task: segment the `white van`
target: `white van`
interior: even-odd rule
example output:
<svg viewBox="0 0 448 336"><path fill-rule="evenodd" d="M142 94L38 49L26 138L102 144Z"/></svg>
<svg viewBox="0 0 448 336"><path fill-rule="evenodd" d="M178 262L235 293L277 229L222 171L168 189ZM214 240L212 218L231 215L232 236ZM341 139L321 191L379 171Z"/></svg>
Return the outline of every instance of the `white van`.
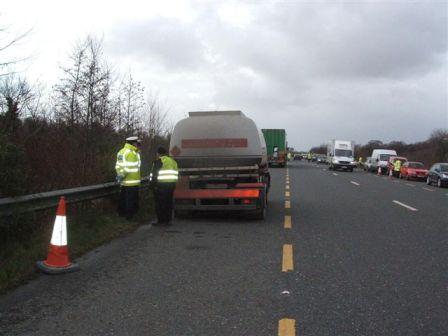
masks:
<svg viewBox="0 0 448 336"><path fill-rule="evenodd" d="M327 160L330 165L329 169L332 170L340 169L347 170L352 172L357 165L354 159L354 152L355 146L353 141L337 140L329 140L327 147Z"/></svg>
<svg viewBox="0 0 448 336"><path fill-rule="evenodd" d="M387 172L389 159L392 156L397 156L397 152L395 150L381 149L374 149L371 156L371 170L375 172L377 172L379 166L381 169L381 173L383 174Z"/></svg>

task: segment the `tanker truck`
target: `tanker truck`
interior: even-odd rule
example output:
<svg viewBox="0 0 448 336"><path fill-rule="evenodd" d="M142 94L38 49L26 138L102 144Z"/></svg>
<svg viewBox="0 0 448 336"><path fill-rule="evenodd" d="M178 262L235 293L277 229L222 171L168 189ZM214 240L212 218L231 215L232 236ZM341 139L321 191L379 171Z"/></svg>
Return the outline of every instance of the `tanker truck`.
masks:
<svg viewBox="0 0 448 336"><path fill-rule="evenodd" d="M189 112L189 116L176 124L170 142L170 154L177 161L179 168L179 180L174 193L174 206L175 216L182 216L194 211L232 211L243 212L247 215L259 219L265 219L270 179L267 161L266 145L263 135L254 122L240 111L205 111L203 112Z"/></svg>

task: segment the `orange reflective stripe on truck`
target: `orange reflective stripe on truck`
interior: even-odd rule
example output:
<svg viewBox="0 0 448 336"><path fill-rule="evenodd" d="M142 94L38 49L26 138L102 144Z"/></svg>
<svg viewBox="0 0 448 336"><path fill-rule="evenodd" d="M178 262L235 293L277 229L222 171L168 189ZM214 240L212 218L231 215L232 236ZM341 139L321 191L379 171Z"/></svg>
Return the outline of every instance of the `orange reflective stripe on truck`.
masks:
<svg viewBox="0 0 448 336"><path fill-rule="evenodd" d="M184 190L180 190L176 189L174 193L174 199L194 199L217 198L258 198L260 194L260 190L256 189L210 189Z"/></svg>

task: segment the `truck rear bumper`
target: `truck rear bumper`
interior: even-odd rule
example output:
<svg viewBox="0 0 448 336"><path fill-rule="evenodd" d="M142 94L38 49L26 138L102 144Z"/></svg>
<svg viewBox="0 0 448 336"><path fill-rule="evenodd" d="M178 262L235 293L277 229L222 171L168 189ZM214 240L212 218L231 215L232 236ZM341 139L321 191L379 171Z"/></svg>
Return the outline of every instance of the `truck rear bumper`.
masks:
<svg viewBox="0 0 448 336"><path fill-rule="evenodd" d="M262 193L262 189L246 188L240 189L190 189L182 190L176 189L174 195L174 210L183 210L214 211L218 211L229 210L233 211L252 210L257 210L259 207L259 200ZM260 185L265 186L257 183L256 185Z"/></svg>
<svg viewBox="0 0 448 336"><path fill-rule="evenodd" d="M254 202L254 204L246 205L234 205L236 204L230 205L231 204L226 205L222 204L223 205L209 205L197 204L191 205L179 204L175 204L175 210L182 211L246 211L257 210L257 206Z"/></svg>

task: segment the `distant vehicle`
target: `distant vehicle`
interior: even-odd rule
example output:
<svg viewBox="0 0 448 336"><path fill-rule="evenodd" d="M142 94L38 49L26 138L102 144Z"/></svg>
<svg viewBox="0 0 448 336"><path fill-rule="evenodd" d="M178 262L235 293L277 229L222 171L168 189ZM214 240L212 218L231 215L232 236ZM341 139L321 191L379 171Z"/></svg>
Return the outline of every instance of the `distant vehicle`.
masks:
<svg viewBox="0 0 448 336"><path fill-rule="evenodd" d="M312 162L316 162L318 157L319 156L313 155L311 160Z"/></svg>
<svg viewBox="0 0 448 336"><path fill-rule="evenodd" d="M174 207L175 215L179 216L194 211L239 211L259 219L265 219L270 178L268 169L265 139L253 120L247 117L240 111L205 111L203 112L189 112L189 117L181 120L175 125L170 142L170 153L178 163L180 178L174 193Z"/></svg>
<svg viewBox="0 0 448 336"><path fill-rule="evenodd" d="M428 171L421 162L406 162L402 165L399 176L400 178L404 178L408 180L411 179L415 179L426 180L426 179L428 175Z"/></svg>
<svg viewBox="0 0 448 336"><path fill-rule="evenodd" d="M326 164L327 162L327 157L325 156L318 156L317 159L317 163L320 164Z"/></svg>
<svg viewBox="0 0 448 336"><path fill-rule="evenodd" d="M403 164L408 161L406 157L395 156L391 156L388 161L387 173L389 176L391 170L394 177L399 177L400 171L398 171L398 172L394 170L394 166L396 161L400 160L402 164Z"/></svg>
<svg viewBox="0 0 448 336"><path fill-rule="evenodd" d="M294 156L294 160L302 160L303 157L301 156L303 155L297 154L295 155Z"/></svg>
<svg viewBox="0 0 448 336"><path fill-rule="evenodd" d="M271 167L275 166L280 167L286 167L286 131L283 129L261 129L264 136L266 144L268 159L269 166Z"/></svg>
<svg viewBox="0 0 448 336"><path fill-rule="evenodd" d="M357 165L357 163L354 159L354 141L336 140L330 140L327 145L327 153L328 161L330 165L329 169L332 170L340 169L347 170L352 172Z"/></svg>
<svg viewBox="0 0 448 336"><path fill-rule="evenodd" d="M382 149L374 149L371 156L371 169L372 171L377 172L379 167L381 169L381 173L383 174L387 173L388 169L388 162L390 157L393 156L397 156L397 154L395 150Z"/></svg>
<svg viewBox="0 0 448 336"><path fill-rule="evenodd" d="M364 171L371 171L371 157L367 157L365 163L364 161L363 167Z"/></svg>
<svg viewBox="0 0 448 336"><path fill-rule="evenodd" d="M428 173L427 180L427 184L430 185L435 182L437 186L440 187L448 186L448 163L435 163L430 169Z"/></svg>

